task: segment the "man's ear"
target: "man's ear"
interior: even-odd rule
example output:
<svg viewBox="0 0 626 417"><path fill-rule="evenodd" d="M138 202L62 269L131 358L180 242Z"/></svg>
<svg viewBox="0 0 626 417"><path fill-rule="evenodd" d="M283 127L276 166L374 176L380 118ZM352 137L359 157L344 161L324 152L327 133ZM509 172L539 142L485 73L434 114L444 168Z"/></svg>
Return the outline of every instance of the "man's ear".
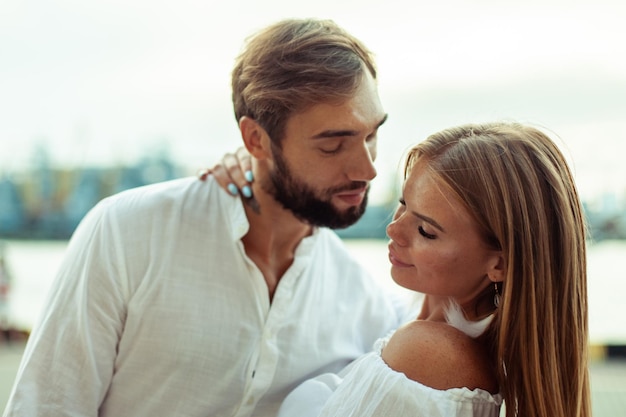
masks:
<svg viewBox="0 0 626 417"><path fill-rule="evenodd" d="M492 282L500 282L504 281L506 273L506 264L501 252L497 252L494 256L490 261L490 263L487 275Z"/></svg>
<svg viewBox="0 0 626 417"><path fill-rule="evenodd" d="M270 146L270 138L266 131L253 119L247 116L242 116L239 121L239 126L244 145L250 154L257 159L264 159L271 155Z"/></svg>

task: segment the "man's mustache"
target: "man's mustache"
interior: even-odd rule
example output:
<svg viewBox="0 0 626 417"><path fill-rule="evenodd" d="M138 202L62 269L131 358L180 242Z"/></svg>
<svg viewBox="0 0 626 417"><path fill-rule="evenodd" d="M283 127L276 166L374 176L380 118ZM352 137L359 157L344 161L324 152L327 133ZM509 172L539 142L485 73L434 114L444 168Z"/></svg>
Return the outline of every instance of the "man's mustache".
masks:
<svg viewBox="0 0 626 417"><path fill-rule="evenodd" d="M333 194L342 192L355 190L362 189L364 188L369 189L369 185L367 182L363 181L353 181L352 183L345 185L344 185L329 189L328 192L329 194Z"/></svg>

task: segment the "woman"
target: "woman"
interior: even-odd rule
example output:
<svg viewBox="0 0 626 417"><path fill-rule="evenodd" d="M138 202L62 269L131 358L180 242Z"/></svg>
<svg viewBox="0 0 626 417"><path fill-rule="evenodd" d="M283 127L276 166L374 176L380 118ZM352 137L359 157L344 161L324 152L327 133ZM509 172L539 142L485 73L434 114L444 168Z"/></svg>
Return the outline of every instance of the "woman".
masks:
<svg viewBox="0 0 626 417"><path fill-rule="evenodd" d="M388 229L391 273L395 283L426 295L419 316L376 344L375 351L354 362L339 376L327 374L301 384L286 400L279 416L498 416L501 402L505 404L506 416L586 417L591 415L588 369L585 228L583 213L571 173L558 147L538 129L517 124L492 123L451 128L435 134L413 148L408 154L401 202Z"/></svg>

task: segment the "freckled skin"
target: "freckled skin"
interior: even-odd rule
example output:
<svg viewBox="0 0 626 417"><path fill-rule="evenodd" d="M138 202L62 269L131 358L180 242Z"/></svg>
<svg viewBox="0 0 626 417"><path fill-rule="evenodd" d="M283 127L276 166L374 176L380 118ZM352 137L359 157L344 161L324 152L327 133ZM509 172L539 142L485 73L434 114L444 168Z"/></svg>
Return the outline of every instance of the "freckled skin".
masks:
<svg viewBox="0 0 626 417"><path fill-rule="evenodd" d="M408 175L403 188L403 201L394 215L394 219L387 229L391 241L389 245L392 278L401 286L425 294L426 298L418 319L410 322L396 331L383 351L383 359L391 368L404 373L409 378L436 389L447 389L457 387L480 388L493 393L499 392L493 364L487 354L484 345L446 323L444 310L450 297L459 303L471 320L475 320L471 312L479 311L479 295L492 283L490 276L499 276L502 271L501 252L490 248L484 242L473 219L464 207L448 189L439 185L422 160L417 164Z"/></svg>
<svg viewBox="0 0 626 417"><path fill-rule="evenodd" d="M480 235L474 221L461 204L448 190L438 185L422 164L418 164L409 175L404 184L403 193L406 206L400 206L387 230L391 239L390 248L392 256L392 277L401 286L416 291L437 296L452 296L462 305L469 303L491 283L487 276L488 271L498 259L499 253L487 247ZM433 220L442 230L422 217ZM425 234L435 238L430 239Z"/></svg>

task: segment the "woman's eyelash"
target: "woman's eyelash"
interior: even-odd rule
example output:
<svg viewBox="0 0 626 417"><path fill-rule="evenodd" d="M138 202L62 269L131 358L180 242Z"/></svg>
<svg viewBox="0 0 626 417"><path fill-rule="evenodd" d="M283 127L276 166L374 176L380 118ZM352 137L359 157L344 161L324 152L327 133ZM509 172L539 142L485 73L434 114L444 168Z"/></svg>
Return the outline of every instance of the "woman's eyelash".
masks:
<svg viewBox="0 0 626 417"><path fill-rule="evenodd" d="M419 226L418 229L419 233L426 238L431 240L436 238L436 235L431 234L426 232L422 226Z"/></svg>
<svg viewBox="0 0 626 417"><path fill-rule="evenodd" d="M418 229L419 233L426 238L431 240L436 239L436 235L431 234L425 231L423 227L419 225ZM400 196L399 200L399 204L403 205L401 206L406 206L406 202L404 198Z"/></svg>

